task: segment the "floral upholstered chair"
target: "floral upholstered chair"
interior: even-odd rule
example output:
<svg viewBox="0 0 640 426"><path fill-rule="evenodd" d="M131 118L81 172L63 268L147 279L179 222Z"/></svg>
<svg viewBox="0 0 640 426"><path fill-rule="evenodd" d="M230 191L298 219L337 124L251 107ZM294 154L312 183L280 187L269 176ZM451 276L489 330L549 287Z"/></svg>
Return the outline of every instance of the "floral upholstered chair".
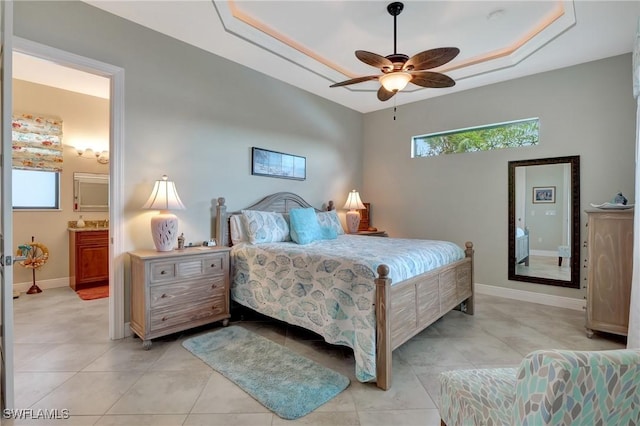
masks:
<svg viewBox="0 0 640 426"><path fill-rule="evenodd" d="M449 426L472 425L524 425L535 426L558 425L566 426L601 425L640 425L640 350L622 349L621 350L599 351L542 350L533 352L525 357L518 368L503 368L447 371L440 374L441 391L440 406L441 424Z"/></svg>

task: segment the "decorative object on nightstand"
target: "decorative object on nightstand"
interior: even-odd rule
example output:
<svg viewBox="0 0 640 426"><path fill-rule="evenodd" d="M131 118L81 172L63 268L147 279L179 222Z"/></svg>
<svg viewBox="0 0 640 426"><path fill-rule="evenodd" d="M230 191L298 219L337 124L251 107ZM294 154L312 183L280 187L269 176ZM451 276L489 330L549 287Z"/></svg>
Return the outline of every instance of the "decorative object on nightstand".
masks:
<svg viewBox="0 0 640 426"><path fill-rule="evenodd" d="M163 252L172 251L176 245L178 234L178 220L176 216L168 211L173 210L184 210L185 208L180 199L173 181L169 181L167 176L163 175L161 179L156 181L150 197L142 208L153 210L160 210L160 213L151 219L151 229L153 238L157 251Z"/></svg>
<svg viewBox="0 0 640 426"><path fill-rule="evenodd" d="M369 230L370 226L370 203L364 202L363 201L363 205L366 207L364 209L360 210L360 220L359 224L358 231L365 231Z"/></svg>
<svg viewBox="0 0 640 426"><path fill-rule="evenodd" d="M348 198L343 208L349 210L346 215L346 220L348 231L350 234L357 233L360 221L360 214L359 210L365 209L365 207L361 200L358 192L354 189L349 193Z"/></svg>

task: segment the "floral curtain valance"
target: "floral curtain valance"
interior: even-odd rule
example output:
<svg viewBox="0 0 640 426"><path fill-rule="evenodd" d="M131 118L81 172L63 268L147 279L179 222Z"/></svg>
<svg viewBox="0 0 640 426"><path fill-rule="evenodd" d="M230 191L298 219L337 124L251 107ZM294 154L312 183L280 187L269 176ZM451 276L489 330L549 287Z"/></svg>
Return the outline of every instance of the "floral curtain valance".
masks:
<svg viewBox="0 0 640 426"><path fill-rule="evenodd" d="M13 168L18 169L62 172L63 163L62 126L62 120L48 117L36 116L29 114L13 115L12 126L12 144Z"/></svg>

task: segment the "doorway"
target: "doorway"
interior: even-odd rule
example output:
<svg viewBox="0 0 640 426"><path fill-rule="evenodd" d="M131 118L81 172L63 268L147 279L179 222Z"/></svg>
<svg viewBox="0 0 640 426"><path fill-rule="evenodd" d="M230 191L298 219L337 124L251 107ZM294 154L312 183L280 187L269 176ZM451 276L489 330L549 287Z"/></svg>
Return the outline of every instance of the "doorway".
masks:
<svg viewBox="0 0 640 426"><path fill-rule="evenodd" d="M109 197L109 292L109 336L112 340L124 338L126 334L124 320L124 251L122 247L123 237L123 203L121 190L123 179L123 154L122 149L124 132L123 128L124 104L124 72L122 68L77 55L18 37L14 37L14 52L51 62L70 69L106 78L109 80L109 141L108 148L110 160L109 167L110 192Z"/></svg>

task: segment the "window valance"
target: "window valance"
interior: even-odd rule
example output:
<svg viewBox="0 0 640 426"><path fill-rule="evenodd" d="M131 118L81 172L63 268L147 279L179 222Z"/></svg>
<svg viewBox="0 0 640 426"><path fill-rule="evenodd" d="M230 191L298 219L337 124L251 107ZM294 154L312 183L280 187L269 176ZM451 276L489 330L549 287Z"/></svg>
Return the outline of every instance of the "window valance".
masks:
<svg viewBox="0 0 640 426"><path fill-rule="evenodd" d="M13 115L12 126L12 146L13 168L18 169L62 172L63 163L62 126L62 120L48 117L37 116L30 114Z"/></svg>

